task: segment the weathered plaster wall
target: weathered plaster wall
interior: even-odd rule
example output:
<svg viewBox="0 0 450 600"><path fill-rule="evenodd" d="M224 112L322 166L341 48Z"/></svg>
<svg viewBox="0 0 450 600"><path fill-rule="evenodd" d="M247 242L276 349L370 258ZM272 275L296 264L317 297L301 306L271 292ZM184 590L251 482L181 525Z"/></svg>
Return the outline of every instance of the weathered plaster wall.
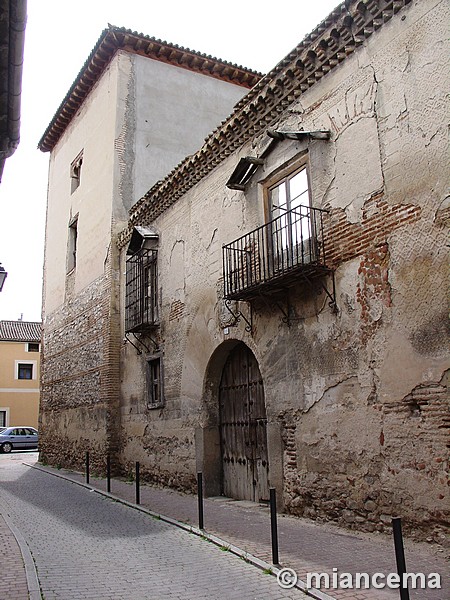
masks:
<svg viewBox="0 0 450 600"><path fill-rule="evenodd" d="M40 418L40 447L42 460L55 464L82 466L86 449L93 451L92 463L94 467L103 462L106 447L110 452L115 450L114 430L119 421L113 416L117 402L118 370L112 359L120 330L116 331L115 280L112 276L117 252L110 242L115 228L123 227L126 215L118 189L123 173L120 168L121 143L116 143L124 129L122 124L126 121L129 67L118 55L112 62L62 136L51 155L47 209L43 304L44 320ZM68 241L70 220L78 214L77 230L76 268L68 271ZM81 150L83 155L79 188L71 192L70 165ZM127 140L126 127L122 142Z"/></svg>
<svg viewBox="0 0 450 600"><path fill-rule="evenodd" d="M158 61L135 55L133 59L136 131L133 166L136 184L133 194L133 202L139 200L150 188L153 183L164 177L180 162L187 156L197 151L202 144L206 135L215 130L224 117L231 113L234 106L247 92L246 88Z"/></svg>
<svg viewBox="0 0 450 600"><path fill-rule="evenodd" d="M242 339L256 355L264 382L269 426L280 427L282 442L268 442L271 461L281 465L282 477L277 479L287 511L317 518L330 518L370 530L381 530L399 513L409 526L438 538L448 519L449 498L446 471L448 432L448 332L446 287L448 214L445 210L446 185L445 92L449 64L445 41L449 7L443 2L415 2L401 18L390 21L349 59L301 96L283 113L275 127L285 130L331 129L332 141L280 141L244 193L224 187L240 156L257 155L268 139L262 135L220 165L152 223L161 236L158 252L162 323L157 337L165 369L165 407L156 411L145 408L144 354L140 356L128 345L122 346L122 414L125 460L137 454L148 466L148 477L189 488L202 457L195 453L193 429L217 427L217 389L220 370L211 365L224 343ZM263 184L274 172L308 155L314 205L329 210L326 243L335 272L338 313L331 311L326 295L299 285L291 296L288 327L276 305L262 302L253 306L253 332L248 333L242 320L234 326L221 298L222 246L264 223ZM141 423L141 440L136 439L137 423ZM239 308L248 315L248 305L240 302Z"/></svg>
<svg viewBox="0 0 450 600"><path fill-rule="evenodd" d="M107 451L114 456L125 442L119 434L120 423L119 398L120 378L118 356L122 338L120 303L120 265L116 237L126 224L130 206L160 178L203 142L204 137L231 111L236 101L246 93L246 88L119 50L52 151L50 162L44 279L44 330L41 414L41 457L55 464L81 466L85 450L90 449L92 466L104 470ZM69 223L78 214L76 268L68 272L68 251ZM70 165L81 150L83 155L79 188L71 192ZM153 466L168 472L175 467L158 460ZM157 437L158 422L152 427ZM180 261L175 252L172 260ZM133 416L140 413L135 406Z"/></svg>

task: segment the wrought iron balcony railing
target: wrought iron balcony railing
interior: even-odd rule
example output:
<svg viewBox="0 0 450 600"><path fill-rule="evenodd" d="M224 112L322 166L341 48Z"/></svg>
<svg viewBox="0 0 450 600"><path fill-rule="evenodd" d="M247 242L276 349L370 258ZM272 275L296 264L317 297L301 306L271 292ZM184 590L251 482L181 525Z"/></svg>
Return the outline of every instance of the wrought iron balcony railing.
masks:
<svg viewBox="0 0 450 600"><path fill-rule="evenodd" d="M157 281L157 250L149 249L139 249L135 254L127 258L126 267L125 320L125 332L134 332L143 331L158 324Z"/></svg>
<svg viewBox="0 0 450 600"><path fill-rule="evenodd" d="M277 218L224 246L223 253L224 297L229 300L250 299L289 285L296 281L301 273L306 277L313 277L329 271L325 262L325 254L323 228L323 216L326 211L302 205L282 213Z"/></svg>

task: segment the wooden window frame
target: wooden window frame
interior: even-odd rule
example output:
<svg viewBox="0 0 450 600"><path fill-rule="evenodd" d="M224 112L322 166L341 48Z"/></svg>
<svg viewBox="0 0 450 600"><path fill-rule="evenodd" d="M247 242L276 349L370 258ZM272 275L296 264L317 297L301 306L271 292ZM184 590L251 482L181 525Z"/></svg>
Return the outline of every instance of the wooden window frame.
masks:
<svg viewBox="0 0 450 600"><path fill-rule="evenodd" d="M146 367L147 389L147 409L163 408L164 404L163 373L162 358L160 355L146 356Z"/></svg>

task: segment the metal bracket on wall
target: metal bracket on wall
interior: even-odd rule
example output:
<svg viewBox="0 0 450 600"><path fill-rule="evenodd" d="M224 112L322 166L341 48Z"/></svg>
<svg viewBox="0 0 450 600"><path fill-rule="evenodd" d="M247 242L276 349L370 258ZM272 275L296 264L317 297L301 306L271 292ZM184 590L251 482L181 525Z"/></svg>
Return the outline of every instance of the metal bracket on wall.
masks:
<svg viewBox="0 0 450 600"><path fill-rule="evenodd" d="M335 278L334 271L332 270L330 271L332 282L332 287L331 292L327 287L325 281L321 278L319 281L322 288L328 297L329 299L329 305L335 315L338 313L338 309L336 301L336 295Z"/></svg>
<svg viewBox="0 0 450 600"><path fill-rule="evenodd" d="M326 283L326 279L324 277L320 277L318 280L320 286L327 296L329 300L328 304L334 314L338 314L338 309L336 301L336 295L335 278L334 271L330 269L327 273L327 275L331 275L331 291ZM304 276L305 281L313 288L313 284L310 278Z"/></svg>
<svg viewBox="0 0 450 600"><path fill-rule="evenodd" d="M129 338L129 334L127 333L125 333L125 337L126 341L128 341L137 351L138 355L142 354L142 352L139 347L135 345L131 339ZM134 337L136 337L135 335Z"/></svg>
<svg viewBox="0 0 450 600"><path fill-rule="evenodd" d="M142 350L131 340L128 333L125 333L125 337L128 342L137 350L138 355L142 354ZM144 347L147 352L147 353L151 353L151 351L145 343L138 337L137 337L135 333L132 333L132 334L136 341ZM157 342L152 338L148 335L147 336L155 347L155 351L159 349L159 346Z"/></svg>
<svg viewBox="0 0 450 600"><path fill-rule="evenodd" d="M231 326L235 326L242 318L247 325L245 326L245 330L251 334L253 329L253 314L252 307L251 303L248 303L249 309L249 319L239 310L238 312L234 313L230 306L232 301L233 300L224 299L225 306L232 316L234 320Z"/></svg>
<svg viewBox="0 0 450 600"><path fill-rule="evenodd" d="M275 302L276 305L282 314L283 315L282 320L282 322L287 324L288 327L290 327L293 320L300 320L296 318L292 319L291 314L291 306L289 298L289 293L287 290L286 297L286 308L283 307L280 302L276 301Z"/></svg>
<svg viewBox="0 0 450 600"><path fill-rule="evenodd" d="M292 310L289 288L285 288L282 294L275 298L265 295L267 294L260 293L258 297L263 301L265 305L269 310L273 310L275 306L282 313L282 322L286 324L289 328L294 322L303 321L304 317L295 316L295 311ZM319 286L325 293L329 300L328 303L334 314L338 314L338 308L336 302L336 295L334 271L330 270L326 273L331 276L331 291L326 281L322 276L318 280ZM318 288L314 288L313 281L310 277L303 275L303 279L311 288L313 290ZM317 282L317 277L313 279ZM323 311L323 306L322 308L319 312Z"/></svg>

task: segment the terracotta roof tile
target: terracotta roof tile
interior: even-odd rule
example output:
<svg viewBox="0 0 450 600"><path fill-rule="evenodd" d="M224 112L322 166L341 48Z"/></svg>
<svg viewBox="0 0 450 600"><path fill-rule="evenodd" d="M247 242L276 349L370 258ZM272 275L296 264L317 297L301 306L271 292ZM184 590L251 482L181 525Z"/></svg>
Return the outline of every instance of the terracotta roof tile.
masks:
<svg viewBox="0 0 450 600"><path fill-rule="evenodd" d="M42 323L38 322L14 321L2 320L0 323L0 341L36 342L40 342L41 339Z"/></svg>
<svg viewBox="0 0 450 600"><path fill-rule="evenodd" d="M180 162L164 179L157 183L131 208L128 228L119 234L118 244L121 248L129 240L133 225L150 223L218 164L247 141L275 124L294 99L298 97L348 57L381 26L410 4L412 0L371 0L365 3L358 0L347 0L339 5L281 61L250 90L236 105L233 113L214 131L206 138L203 146L199 151Z"/></svg>
<svg viewBox="0 0 450 600"><path fill-rule="evenodd" d="M38 144L38 148L43 152L51 151L99 78L118 50L122 50L173 65L238 85L250 89L261 79L262 74L238 65L204 54L123 28L110 25L103 32L55 114Z"/></svg>

